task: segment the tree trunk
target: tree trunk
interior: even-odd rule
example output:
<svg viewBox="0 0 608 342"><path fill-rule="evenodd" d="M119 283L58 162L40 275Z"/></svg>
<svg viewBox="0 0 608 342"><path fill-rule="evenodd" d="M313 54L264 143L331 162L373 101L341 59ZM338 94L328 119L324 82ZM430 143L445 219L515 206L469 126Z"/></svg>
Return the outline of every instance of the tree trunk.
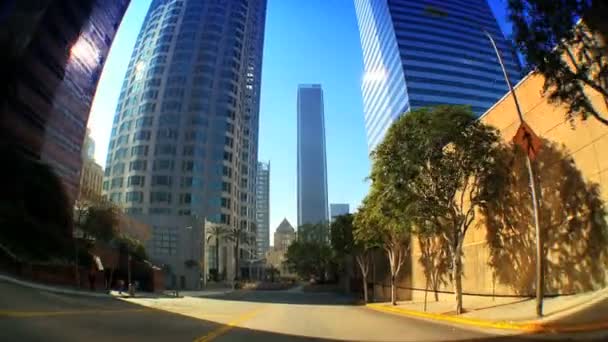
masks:
<svg viewBox="0 0 608 342"><path fill-rule="evenodd" d="M391 301L392 305L396 305L396 299L397 301L396 294L396 286L395 277L394 273L392 274L391 275Z"/></svg>
<svg viewBox="0 0 608 342"><path fill-rule="evenodd" d="M239 249L239 241L238 236L235 243L235 270L234 279L237 280L240 278L239 275L240 271L239 262L239 254L240 256Z"/></svg>
<svg viewBox="0 0 608 342"><path fill-rule="evenodd" d="M456 314L461 314L463 305L462 304L462 296L461 269L460 244L456 249L455 254L453 257L453 283L454 291L456 302Z"/></svg>
<svg viewBox="0 0 608 342"><path fill-rule="evenodd" d="M365 274L362 274L363 289L364 303L367 304L368 302L368 296L367 279L367 273L363 273Z"/></svg>
<svg viewBox="0 0 608 342"><path fill-rule="evenodd" d="M216 235L215 240L216 244L215 257L216 270L215 281L219 281L219 276L220 272L219 265L219 254L220 256L219 249L220 249L219 242L219 237L220 236Z"/></svg>

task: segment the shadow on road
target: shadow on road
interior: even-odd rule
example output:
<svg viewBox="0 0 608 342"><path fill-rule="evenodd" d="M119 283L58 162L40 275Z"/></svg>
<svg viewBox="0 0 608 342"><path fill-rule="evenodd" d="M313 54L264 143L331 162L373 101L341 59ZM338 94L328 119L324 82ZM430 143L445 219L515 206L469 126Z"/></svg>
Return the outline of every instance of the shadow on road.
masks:
<svg viewBox="0 0 608 342"><path fill-rule="evenodd" d="M357 305L357 300L355 297L336 293L313 293L301 292L279 291L259 291L241 290L226 294L210 296L200 296L204 298L223 300L248 302L263 303L284 304L307 305Z"/></svg>

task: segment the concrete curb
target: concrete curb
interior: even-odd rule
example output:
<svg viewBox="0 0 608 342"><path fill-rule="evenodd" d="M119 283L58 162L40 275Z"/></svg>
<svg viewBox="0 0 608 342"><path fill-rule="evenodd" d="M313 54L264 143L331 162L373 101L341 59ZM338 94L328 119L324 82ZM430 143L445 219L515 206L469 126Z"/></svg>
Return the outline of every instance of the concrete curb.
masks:
<svg viewBox="0 0 608 342"><path fill-rule="evenodd" d="M90 292L61 288L40 284L34 283L27 281L20 280L6 275L0 274L0 280L8 282L22 286L44 291L49 292L63 294L83 296L102 298L112 298L115 297L109 294Z"/></svg>
<svg viewBox="0 0 608 342"><path fill-rule="evenodd" d="M385 304L367 304L366 307L376 311L395 314L403 316L421 318L482 328L487 328L535 333L557 333L580 332L589 332L602 329L608 329L608 321L579 324L562 324L538 320L534 321L495 321L433 313L424 312L393 307Z"/></svg>

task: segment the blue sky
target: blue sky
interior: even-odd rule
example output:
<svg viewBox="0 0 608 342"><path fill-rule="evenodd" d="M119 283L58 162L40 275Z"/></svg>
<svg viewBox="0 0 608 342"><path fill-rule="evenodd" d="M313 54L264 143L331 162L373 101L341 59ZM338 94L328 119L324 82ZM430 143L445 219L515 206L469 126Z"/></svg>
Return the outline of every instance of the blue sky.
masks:
<svg viewBox="0 0 608 342"><path fill-rule="evenodd" d="M259 149L259 160L271 162L270 198L271 234L285 216L295 226L297 216L296 193L296 104L297 86L301 83L321 83L324 90L329 203L349 203L352 211L357 207L367 191L368 185L364 180L368 174L370 166L365 135L360 87L363 70L362 56L353 0L268 0L261 95ZM104 165L114 111L123 79L136 38L151 0L132 0L115 39L102 76L92 108L89 122L96 145L95 157L100 164ZM505 21L505 0L489 0L504 32L510 27Z"/></svg>

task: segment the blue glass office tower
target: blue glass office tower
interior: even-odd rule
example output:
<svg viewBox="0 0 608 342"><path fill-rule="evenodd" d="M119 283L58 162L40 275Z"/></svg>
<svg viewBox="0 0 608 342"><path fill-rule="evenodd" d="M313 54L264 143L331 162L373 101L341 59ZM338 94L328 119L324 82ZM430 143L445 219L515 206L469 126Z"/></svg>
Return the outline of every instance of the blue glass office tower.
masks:
<svg viewBox="0 0 608 342"><path fill-rule="evenodd" d="M298 217L298 228L304 224L328 223L328 215L327 184L326 159L324 116L323 91L320 84L300 85L298 89L297 106L297 191Z"/></svg>
<svg viewBox="0 0 608 342"><path fill-rule="evenodd" d="M508 91L494 51L483 30L488 31L495 39L503 57L511 79L514 84L520 79L520 68L515 55L499 28L497 22L485 0L354 0L358 20L364 63L362 89L368 145L370 151L380 142L391 123L403 113L422 107L443 104L469 104L476 115L481 115Z"/></svg>
<svg viewBox="0 0 608 342"><path fill-rule="evenodd" d="M151 222L178 222L172 217L193 216L230 226L253 230L255 223L255 183L257 160L260 87L266 6L266 0L152 0L136 42L122 87L115 114L109 146L103 188L109 199L123 207L126 213L142 217ZM152 256L163 256L173 253L168 247L176 240L172 233L177 227L169 226L169 234L153 232Z"/></svg>

